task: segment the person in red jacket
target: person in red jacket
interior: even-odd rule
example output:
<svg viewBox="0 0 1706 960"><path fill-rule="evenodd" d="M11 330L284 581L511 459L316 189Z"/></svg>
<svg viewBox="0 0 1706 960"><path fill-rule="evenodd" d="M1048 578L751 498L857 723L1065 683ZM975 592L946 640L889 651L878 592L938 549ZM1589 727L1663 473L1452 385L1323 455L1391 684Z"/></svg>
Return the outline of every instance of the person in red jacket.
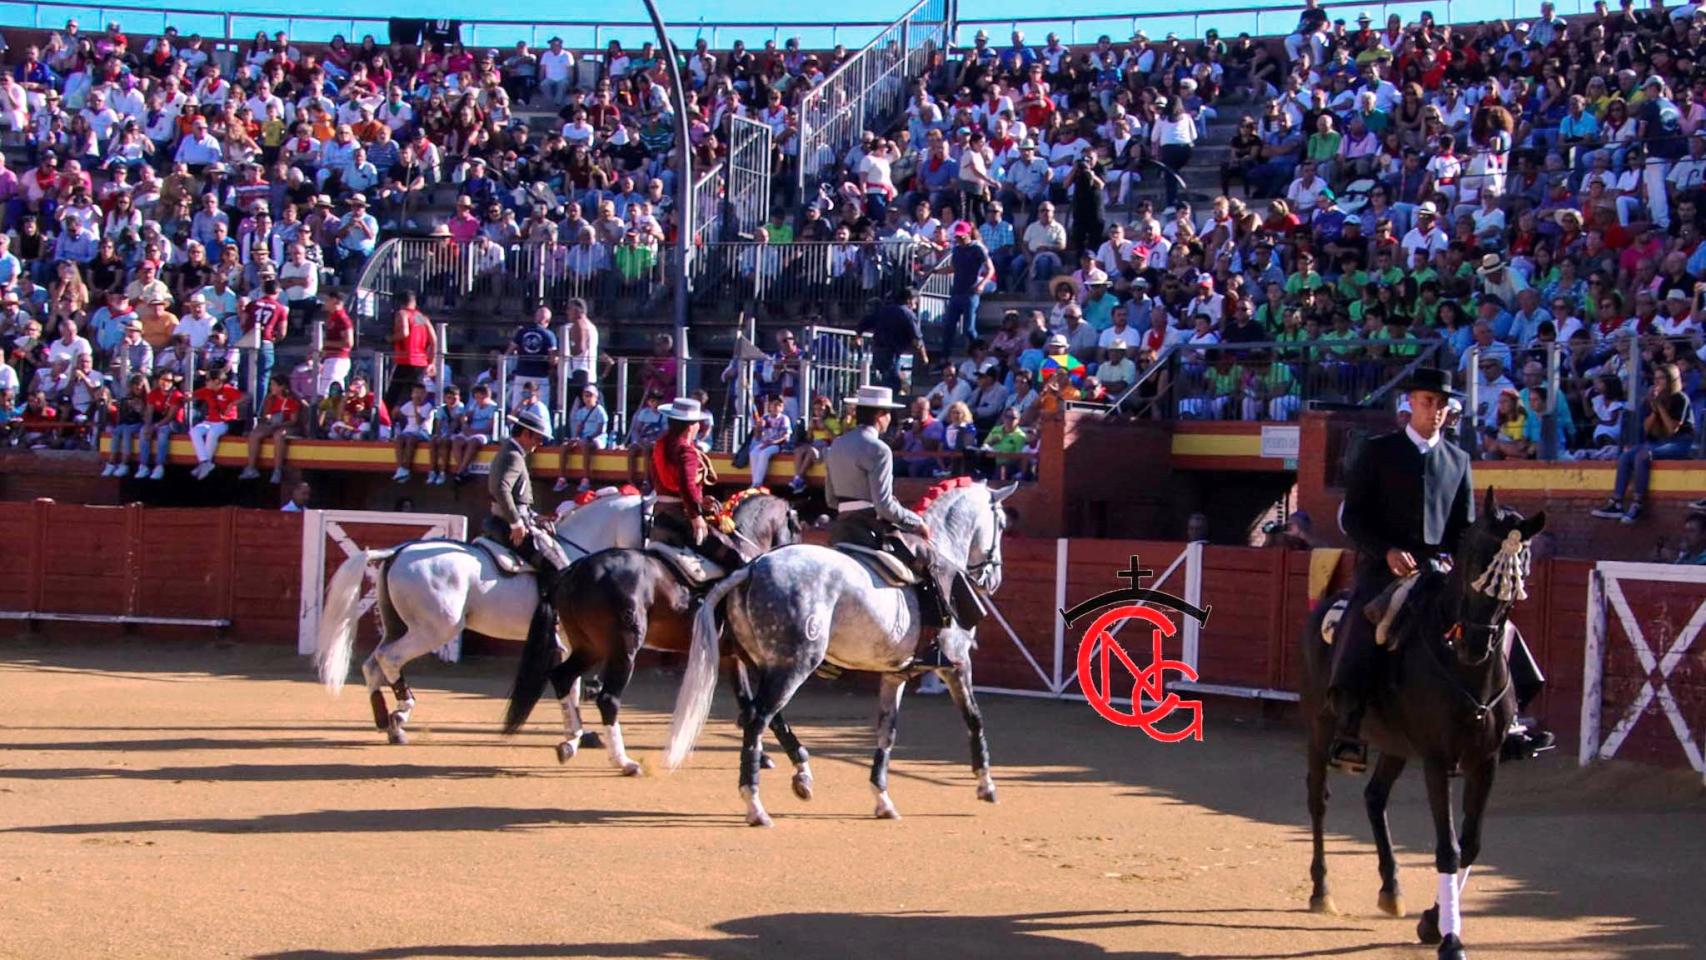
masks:
<svg viewBox="0 0 1706 960"><path fill-rule="evenodd" d="M193 399L204 407L203 417L190 428L189 435L199 464L192 473L198 479L204 479L214 471L214 459L220 439L227 431L231 422L237 419L240 404L244 398L243 392L227 382L227 373L222 367L209 370L206 384L194 392Z"/></svg>
<svg viewBox="0 0 1706 960"><path fill-rule="evenodd" d="M247 480L260 478L258 464L262 447L268 438L273 439L275 447L274 468L271 475L271 482L276 485L282 482L289 431L298 424L302 408L301 403L291 390L288 376L274 375L269 384L269 393L265 399L259 420L248 436L248 461L239 479Z"/></svg>
<svg viewBox="0 0 1706 960"><path fill-rule="evenodd" d="M715 511L715 503L705 495L705 488L715 484L716 479L710 465L696 445L698 433L707 418L698 401L690 398L678 398L660 410L668 421L665 433L652 447L653 482L656 495L652 539L696 552L731 571L743 565L745 561L725 533L707 524L706 515Z"/></svg>

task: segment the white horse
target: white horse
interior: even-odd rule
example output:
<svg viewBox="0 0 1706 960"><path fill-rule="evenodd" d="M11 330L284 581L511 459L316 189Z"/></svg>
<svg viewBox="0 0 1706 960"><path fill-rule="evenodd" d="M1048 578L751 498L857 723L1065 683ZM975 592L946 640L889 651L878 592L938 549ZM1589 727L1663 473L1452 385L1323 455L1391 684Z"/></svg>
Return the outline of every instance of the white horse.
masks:
<svg viewBox="0 0 1706 960"><path fill-rule="evenodd" d="M533 574L504 575L484 549L453 540L433 539L354 554L339 567L328 585L315 658L320 678L333 695L340 693L349 672L362 587L370 565L378 563L377 605L382 624L382 641L362 665L376 724L393 743L407 743L404 727L416 702L402 672L407 663L450 642L467 628L497 639L524 641L540 595ZM554 529L571 561L602 549L642 547L642 497L634 494L602 495L559 516ZM581 740L578 679L570 688L557 690L570 740ZM387 709L381 685L391 685L396 701L395 709Z"/></svg>
<svg viewBox="0 0 1706 960"><path fill-rule="evenodd" d="M840 668L881 673L880 709L876 724L878 743L871 774L878 818L899 818L887 791L887 767L895 736L902 691L908 677L933 670L944 679L967 724L979 799L996 800L982 718L972 692L971 656L976 630L944 629L938 639L947 668L913 666L919 636L919 604L912 588L890 586L857 558L826 546L794 545L771 551L726 579L709 593L696 616L689 658L670 727L664 763L673 770L687 759L708 715L716 679L720 640L725 626L737 654L748 668L753 700L746 712L739 782L750 826L768 826L772 822L760 801L758 783L763 732L800 686L826 660ZM937 550L967 571L983 592L993 594L1001 584L1001 541L1007 519L1001 504L1018 485L992 490L984 484L960 482L940 485L924 515Z"/></svg>

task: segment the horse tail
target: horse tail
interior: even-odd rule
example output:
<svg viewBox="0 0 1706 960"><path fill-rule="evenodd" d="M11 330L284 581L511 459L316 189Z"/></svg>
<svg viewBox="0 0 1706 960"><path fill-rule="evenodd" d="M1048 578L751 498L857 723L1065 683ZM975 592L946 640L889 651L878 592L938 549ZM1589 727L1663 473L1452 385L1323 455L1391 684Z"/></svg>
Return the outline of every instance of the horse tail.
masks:
<svg viewBox="0 0 1706 960"><path fill-rule="evenodd" d="M689 657L671 720L664 760L669 769L676 769L687 760L708 716L716 683L720 649L719 609L725 597L748 581L752 567L746 566L738 570L713 588L703 600L694 620Z"/></svg>
<svg viewBox="0 0 1706 960"><path fill-rule="evenodd" d="M323 608L321 612L315 662L320 680L334 696L340 693L349 672L362 587L369 565L389 559L397 552L396 548L378 550L363 550L352 555L338 568L326 589Z"/></svg>
<svg viewBox="0 0 1706 960"><path fill-rule="evenodd" d="M507 735L515 734L524 724L542 695L550 674L559 664L559 651L556 633L552 628L551 608L542 603L534 612L509 696L502 732Z"/></svg>

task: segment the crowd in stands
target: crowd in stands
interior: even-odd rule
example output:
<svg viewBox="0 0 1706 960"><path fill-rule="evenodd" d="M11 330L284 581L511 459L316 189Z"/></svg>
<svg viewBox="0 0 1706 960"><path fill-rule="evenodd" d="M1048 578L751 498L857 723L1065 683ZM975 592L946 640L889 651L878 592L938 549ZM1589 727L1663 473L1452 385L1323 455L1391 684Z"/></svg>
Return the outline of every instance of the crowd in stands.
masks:
<svg viewBox="0 0 1706 960"><path fill-rule="evenodd" d="M1619 460L1617 494L1602 515L1638 517L1652 460L1695 456L1702 385L1702 280L1706 278L1706 64L1706 5L1636 7L1627 1L1567 24L1549 2L1536 22L1440 25L1425 11L1416 22L1333 19L1311 1L1283 43L1146 37L1068 49L1052 34L1045 45L992 46L982 33L931 85L920 84L906 119L892 131L874 131L839 164L819 220L882 240L932 244L951 278L938 360L955 359L983 296L1003 290L1051 300L1047 308L1010 314L987 348L1007 389L1024 372L1067 399L1107 398L1142 416L1288 420L1310 399L1363 401L1403 366L1419 359L1456 369L1478 400L1457 431L1486 458L1578 457ZM900 380L899 357L924 346L902 298L868 318L886 379ZM1185 179L1200 174L1212 125L1230 129L1218 167L1219 195L1191 204ZM1160 177L1165 199L1146 196L1139 184Z"/></svg>
<svg viewBox="0 0 1706 960"><path fill-rule="evenodd" d="M1478 387L1460 430L1483 456L1618 458L1619 494L1604 512L1634 519L1652 460L1694 455L1702 394L1700 280L1706 277L1706 73L1701 5L1607 8L1566 23L1548 3L1535 22L1440 25L1432 17L1338 20L1311 0L1283 41L1131 37L1081 46L974 37L910 83L906 112L820 165L827 175L752 235L753 247L825 243L828 276L857 296L885 278L883 251L908 250L914 284L945 294L942 339L926 346L910 288L866 314L883 379L904 383L909 354L942 380L929 415L969 451L1006 438L1008 403L1111 402L1134 416L1288 420L1310 399L1362 400L1415 359L1453 366ZM186 317L213 317L186 345L203 380L255 326L243 318L270 281L291 323L261 321L256 365L268 365L268 334L299 330L388 230L418 227L437 190L458 197L443 232L495 270L519 247L630 282L654 270L675 226L672 139L679 114L699 164L721 159L723 118L738 113L771 126L779 186L793 182L802 97L849 56L806 54L796 44L686 53L689 102L672 106L657 50L611 48L586 64L556 41L543 51L333 44L322 55L262 35L227 70L195 39L168 34L134 49L116 29L90 38L70 26L0 76L0 123L30 166L0 175L10 250L0 256L0 281L19 304L0 308L0 332L19 379L8 407L36 442L75 442L78 427L142 367L130 323L154 355L177 354ZM976 339L979 299L996 291L1028 296L993 334ZM609 432L577 406L563 451L568 466ZM557 111L551 131L537 138L515 114L521 108ZM757 410L758 459L782 452ZM408 378L390 389L391 408L407 403ZM297 394L318 409L330 384ZM597 409L597 346L586 368ZM1193 196L1207 171L1220 195ZM903 433L895 439L905 454L925 449ZM753 270L786 269L759 255Z"/></svg>

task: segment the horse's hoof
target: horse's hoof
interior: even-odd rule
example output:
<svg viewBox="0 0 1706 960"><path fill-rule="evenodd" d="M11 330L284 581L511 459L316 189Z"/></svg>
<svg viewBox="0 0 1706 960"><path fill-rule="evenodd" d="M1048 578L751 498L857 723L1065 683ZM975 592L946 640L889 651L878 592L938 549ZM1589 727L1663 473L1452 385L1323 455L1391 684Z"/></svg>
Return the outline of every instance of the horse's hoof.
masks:
<svg viewBox="0 0 1706 960"><path fill-rule="evenodd" d="M982 801L993 804L997 802L997 796L995 787L992 782L986 782L979 785L976 792L977 798Z"/></svg>
<svg viewBox="0 0 1706 960"><path fill-rule="evenodd" d="M640 763L631 759L629 759L617 764L622 775L626 777L636 777L642 775L644 771Z"/></svg>
<svg viewBox="0 0 1706 960"><path fill-rule="evenodd" d="M1309 908L1312 913L1331 915L1338 915L1339 912L1330 894L1321 894L1310 898Z"/></svg>
<svg viewBox="0 0 1706 960"><path fill-rule="evenodd" d="M1441 935L1438 925L1439 910L1436 904L1422 913L1417 925L1417 936L1420 943L1425 944L1441 944Z"/></svg>
<svg viewBox="0 0 1706 960"><path fill-rule="evenodd" d="M388 742L394 745L405 745L409 742L409 738L403 728L399 726L392 726L387 729Z"/></svg>
<svg viewBox="0 0 1706 960"><path fill-rule="evenodd" d="M591 749L599 749L603 747L604 743L601 737L598 733L588 730L581 734L580 746Z"/></svg>
<svg viewBox="0 0 1706 960"><path fill-rule="evenodd" d="M773 822L770 816L764 811L758 811L748 813L746 820L748 826L757 827L773 827Z"/></svg>
<svg viewBox="0 0 1706 960"><path fill-rule="evenodd" d="M566 740L559 743L555 750L559 764L566 763L576 755L578 751L578 746L574 743Z"/></svg>
<svg viewBox="0 0 1706 960"><path fill-rule="evenodd" d="M1461 941L1454 933L1445 937L1439 946L1438 953L1439 960L1467 960L1467 954Z"/></svg>
<svg viewBox="0 0 1706 960"><path fill-rule="evenodd" d="M792 779L792 788L795 796L804 801L809 801L813 798L812 779L810 775L797 773Z"/></svg>
<svg viewBox="0 0 1706 960"><path fill-rule="evenodd" d="M775 768L775 762L768 753L760 754L759 765L760 770L769 770Z"/></svg>
<svg viewBox="0 0 1706 960"><path fill-rule="evenodd" d="M1381 911L1393 917L1402 917L1406 914L1401 895L1395 892L1389 893L1384 891L1379 894L1378 906Z"/></svg>
<svg viewBox="0 0 1706 960"><path fill-rule="evenodd" d="M901 815L891 802L883 801L876 806L874 813L875 818L887 820L897 820L901 819Z"/></svg>

